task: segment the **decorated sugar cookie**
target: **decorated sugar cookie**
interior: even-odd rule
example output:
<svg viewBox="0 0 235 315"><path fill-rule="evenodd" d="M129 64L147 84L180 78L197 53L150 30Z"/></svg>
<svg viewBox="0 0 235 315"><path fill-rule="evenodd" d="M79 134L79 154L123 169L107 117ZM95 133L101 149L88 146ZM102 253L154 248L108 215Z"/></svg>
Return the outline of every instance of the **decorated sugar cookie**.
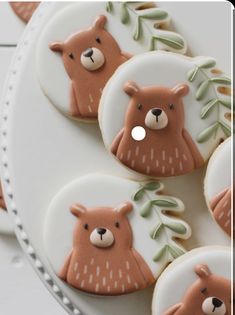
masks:
<svg viewBox="0 0 235 315"><path fill-rule="evenodd" d="M58 277L69 285L79 290L98 295L121 295L144 289L154 283L167 264L185 252L179 240L189 238L191 232L189 226L183 221L173 216L168 216L167 211L173 213L182 212L185 208L179 199L161 194L163 187L160 182L137 182L106 175L91 174L81 178L62 189L55 197L49 207L45 222L44 237L45 248L51 264Z"/></svg>
<svg viewBox="0 0 235 315"><path fill-rule="evenodd" d="M99 102L104 87L117 68L128 60L135 54L154 49L166 49L183 53L187 50L185 42L181 36L173 32L160 29L169 23L169 16L167 12L149 3L113 3L97 2L92 4L92 10L90 10L90 3L81 3L66 7L53 17L41 35L37 51L37 70L40 82L44 92L55 106L66 115L79 120L92 121L97 119Z"/></svg>
<svg viewBox="0 0 235 315"><path fill-rule="evenodd" d="M203 247L192 251L184 255L169 266L164 272L159 279L156 286L153 299L153 315L187 315L191 314L198 315L230 315L232 310L231 287L231 258L229 248L217 247Z"/></svg>
<svg viewBox="0 0 235 315"><path fill-rule="evenodd" d="M205 181L205 195L208 206L213 216L222 229L229 235L231 236L231 212L232 190L231 175L232 177L231 168L231 138L229 138L217 148L210 160L207 170Z"/></svg>
<svg viewBox="0 0 235 315"><path fill-rule="evenodd" d="M21 2L17 1L15 2L9 2L10 5L15 13L23 22L28 23L34 12L37 8L40 3L41 2Z"/></svg>
<svg viewBox="0 0 235 315"><path fill-rule="evenodd" d="M108 83L102 96L99 115L99 120L104 142L107 148L123 165L136 172L152 177L176 176L191 172L204 164L221 140L226 138L230 133L230 109L231 103L230 96L219 93L219 88L230 85L230 80L223 74L218 75L214 70L215 60L207 57L190 58L171 53L161 52L153 52L134 57L117 70L112 78Z"/></svg>

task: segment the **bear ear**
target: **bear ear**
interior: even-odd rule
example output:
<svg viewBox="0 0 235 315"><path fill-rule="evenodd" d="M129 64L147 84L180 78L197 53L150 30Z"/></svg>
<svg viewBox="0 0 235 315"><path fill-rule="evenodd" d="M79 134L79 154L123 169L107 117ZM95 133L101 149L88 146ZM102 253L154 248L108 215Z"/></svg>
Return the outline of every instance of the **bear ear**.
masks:
<svg viewBox="0 0 235 315"><path fill-rule="evenodd" d="M121 204L115 208L115 211L121 214L125 215L129 213L133 210L133 206L132 203L128 202L126 202Z"/></svg>
<svg viewBox="0 0 235 315"><path fill-rule="evenodd" d="M167 311L162 314L164 315L173 315L181 308L183 304L181 303L179 303L175 305L168 309Z"/></svg>
<svg viewBox="0 0 235 315"><path fill-rule="evenodd" d="M204 264L200 264L196 266L195 269L195 273L201 278L205 278L211 275L211 272L208 266L209 265Z"/></svg>
<svg viewBox="0 0 235 315"><path fill-rule="evenodd" d="M94 23L94 27L98 29L104 29L104 27L107 21L107 17L103 15L99 15L101 16L98 16Z"/></svg>
<svg viewBox="0 0 235 315"><path fill-rule="evenodd" d="M75 205L74 203L74 205L70 207L70 210L71 212L74 216L79 217L86 213L87 209L86 207L81 204L76 203Z"/></svg>
<svg viewBox="0 0 235 315"><path fill-rule="evenodd" d="M138 85L133 81L127 81L124 85L123 89L129 96L133 96L134 94L138 93L140 89Z"/></svg>
<svg viewBox="0 0 235 315"><path fill-rule="evenodd" d="M173 93L179 97L180 98L187 95L189 91L189 86L186 84L181 84L177 85L172 89Z"/></svg>
<svg viewBox="0 0 235 315"><path fill-rule="evenodd" d="M50 44L49 47L52 51L57 52L63 52L63 48L64 46L63 42L54 42Z"/></svg>

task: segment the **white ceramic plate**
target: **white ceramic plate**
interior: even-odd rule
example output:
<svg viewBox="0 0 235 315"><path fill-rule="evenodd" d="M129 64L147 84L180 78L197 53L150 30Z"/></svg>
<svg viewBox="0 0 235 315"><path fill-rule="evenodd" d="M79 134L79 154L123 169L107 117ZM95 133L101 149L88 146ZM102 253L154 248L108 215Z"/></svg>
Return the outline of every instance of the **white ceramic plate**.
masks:
<svg viewBox="0 0 235 315"><path fill-rule="evenodd" d="M49 102L42 92L35 71L35 49L39 34L44 24L50 19L51 15L70 3L44 3L37 11L32 21L27 27L14 58L5 88L3 118L3 130L2 147L3 151L2 166L2 172L4 180L4 188L12 220L16 223L18 239L38 274L51 292L66 309L70 314L101 315L151 315L151 309L152 289L122 297L100 298L86 295L72 289L58 279L54 274L45 254L42 234L45 215L49 204L52 198L61 187L80 176L92 172L100 172L127 177L135 178L108 154L103 145L98 126L76 123L60 114ZM198 44L202 45L208 41L207 45L208 51L204 51L200 54L225 57L219 60L219 65L225 65L224 70L228 72L230 68L230 46L229 37L230 27L229 16L231 8L228 3L178 3L169 3L165 7L170 8L176 30L178 24L181 29L183 20L188 33L194 34L195 38L189 36L188 41L192 51L198 51ZM203 195L203 180L205 173L205 168L191 174L174 179L167 179L163 181L166 187L166 193L178 197L184 201L186 208L184 219L191 224L194 236L185 244L188 249L204 245L230 245L230 240L216 225L207 210ZM195 15L200 16L200 24L194 20ZM216 33L216 45L210 38ZM213 27L208 29L208 18ZM195 23L190 22L190 15ZM165 3L159 4L164 8Z"/></svg>

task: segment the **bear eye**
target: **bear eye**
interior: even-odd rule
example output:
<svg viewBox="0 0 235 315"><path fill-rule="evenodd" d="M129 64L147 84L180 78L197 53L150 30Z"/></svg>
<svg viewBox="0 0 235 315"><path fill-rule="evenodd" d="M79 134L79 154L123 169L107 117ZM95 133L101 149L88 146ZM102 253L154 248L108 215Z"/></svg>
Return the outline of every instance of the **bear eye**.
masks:
<svg viewBox="0 0 235 315"><path fill-rule="evenodd" d="M207 288L203 288L200 290L202 294L206 294L207 290Z"/></svg>
<svg viewBox="0 0 235 315"><path fill-rule="evenodd" d="M120 227L120 223L118 222L116 222L115 225L116 228L119 228Z"/></svg>
<svg viewBox="0 0 235 315"><path fill-rule="evenodd" d="M137 104L137 109L140 110L142 109L143 105L141 104Z"/></svg>
<svg viewBox="0 0 235 315"><path fill-rule="evenodd" d="M96 42L100 44L101 42L100 38L98 37L96 37Z"/></svg>
<svg viewBox="0 0 235 315"><path fill-rule="evenodd" d="M173 110L174 108L174 104L170 104L169 106L170 110Z"/></svg>
<svg viewBox="0 0 235 315"><path fill-rule="evenodd" d="M88 224L84 224L84 229L87 230L88 230L89 227Z"/></svg>
<svg viewBox="0 0 235 315"><path fill-rule="evenodd" d="M71 53L70 52L69 56L73 61L74 59L74 55Z"/></svg>

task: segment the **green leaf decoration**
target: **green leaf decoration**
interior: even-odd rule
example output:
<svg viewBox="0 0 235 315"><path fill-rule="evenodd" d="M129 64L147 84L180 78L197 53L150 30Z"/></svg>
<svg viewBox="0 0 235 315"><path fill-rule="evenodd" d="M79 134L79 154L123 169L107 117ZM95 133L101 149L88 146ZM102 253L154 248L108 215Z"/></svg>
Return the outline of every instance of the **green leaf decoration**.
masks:
<svg viewBox="0 0 235 315"><path fill-rule="evenodd" d="M168 46L174 49L179 50L184 48L184 42L182 38L178 35L174 33L170 33L168 34L161 35L160 33L158 36L153 36L153 39L159 41Z"/></svg>
<svg viewBox="0 0 235 315"><path fill-rule="evenodd" d="M168 18L168 13L165 11L158 8L154 8L152 9L147 12L143 14L141 14L141 17L144 18L158 20L160 20Z"/></svg>
<svg viewBox="0 0 235 315"><path fill-rule="evenodd" d="M202 119L207 118L209 114L215 106L219 101L218 99L214 99L210 100L205 106L204 105L201 111L201 117Z"/></svg>
<svg viewBox="0 0 235 315"><path fill-rule="evenodd" d="M218 122L217 122L213 124L204 130L198 135L197 140L199 143L203 143L205 142L217 131L219 124Z"/></svg>
<svg viewBox="0 0 235 315"><path fill-rule="evenodd" d="M160 232L162 227L163 227L163 224L161 223L159 223L155 226L154 226L150 232L150 235L152 239L156 239L158 236Z"/></svg>
<svg viewBox="0 0 235 315"><path fill-rule="evenodd" d="M150 182L146 184L145 184L143 188L147 190L152 191L159 189L160 187L161 186L159 182Z"/></svg>
<svg viewBox="0 0 235 315"><path fill-rule="evenodd" d="M208 68L211 68L215 66L216 64L216 60L212 58L207 58L205 59L198 64L198 67L201 68L206 68L204 69Z"/></svg>
<svg viewBox="0 0 235 315"><path fill-rule="evenodd" d="M113 6L112 2L107 2L106 7L106 11L110 13L113 11Z"/></svg>
<svg viewBox="0 0 235 315"><path fill-rule="evenodd" d="M133 195L132 199L135 201L137 201L141 200L144 194L145 193L143 188L141 188Z"/></svg>
<svg viewBox="0 0 235 315"><path fill-rule="evenodd" d="M172 201L169 197L169 199L160 199L152 200L152 205L155 205L161 207L175 207L177 206L177 202L176 204L175 200L172 199Z"/></svg>
<svg viewBox="0 0 235 315"><path fill-rule="evenodd" d="M135 30L133 36L134 40L136 40L136 41L140 39L142 34L142 26L141 19L139 16L136 21L136 25Z"/></svg>
<svg viewBox="0 0 235 315"><path fill-rule="evenodd" d="M184 224L177 222L177 223L175 222L171 222L173 223L168 223L164 225L167 227L178 234L185 235L183 234L187 233L187 229Z"/></svg>
<svg viewBox="0 0 235 315"><path fill-rule="evenodd" d="M231 134L231 130L230 126L226 125L225 123L221 121L220 124L221 127L226 136L229 137Z"/></svg>
<svg viewBox="0 0 235 315"><path fill-rule="evenodd" d="M175 259L182 255L183 253L184 255L184 251L178 247L171 245L168 247L168 249L173 258Z"/></svg>
<svg viewBox="0 0 235 315"><path fill-rule="evenodd" d="M153 260L155 261L153 262L158 262L166 252L168 247L168 245L164 245L154 256Z"/></svg>
<svg viewBox="0 0 235 315"><path fill-rule="evenodd" d="M198 67L193 68L195 69L191 69L188 73L188 78L189 82L193 82L194 81L199 69Z"/></svg>
<svg viewBox="0 0 235 315"><path fill-rule="evenodd" d="M231 99L225 100L220 99L219 101L221 105L225 106L227 108L231 109Z"/></svg>
<svg viewBox="0 0 235 315"><path fill-rule="evenodd" d="M143 208L142 208L140 213L143 218L144 216L144 218L149 216L151 212L152 208L152 203L151 201L148 201L144 204Z"/></svg>
<svg viewBox="0 0 235 315"><path fill-rule="evenodd" d="M128 11L127 6L125 2L124 2L122 3L121 4L121 21L123 24L127 24L129 22L130 18L129 12Z"/></svg>
<svg viewBox="0 0 235 315"><path fill-rule="evenodd" d="M208 80L203 81L201 84L200 84L198 89L196 93L196 99L198 100L202 100L206 95L208 91L210 86L210 81Z"/></svg>
<svg viewBox="0 0 235 315"><path fill-rule="evenodd" d="M229 85L231 85L231 79L227 77L214 77L210 79L210 81L218 84Z"/></svg>

